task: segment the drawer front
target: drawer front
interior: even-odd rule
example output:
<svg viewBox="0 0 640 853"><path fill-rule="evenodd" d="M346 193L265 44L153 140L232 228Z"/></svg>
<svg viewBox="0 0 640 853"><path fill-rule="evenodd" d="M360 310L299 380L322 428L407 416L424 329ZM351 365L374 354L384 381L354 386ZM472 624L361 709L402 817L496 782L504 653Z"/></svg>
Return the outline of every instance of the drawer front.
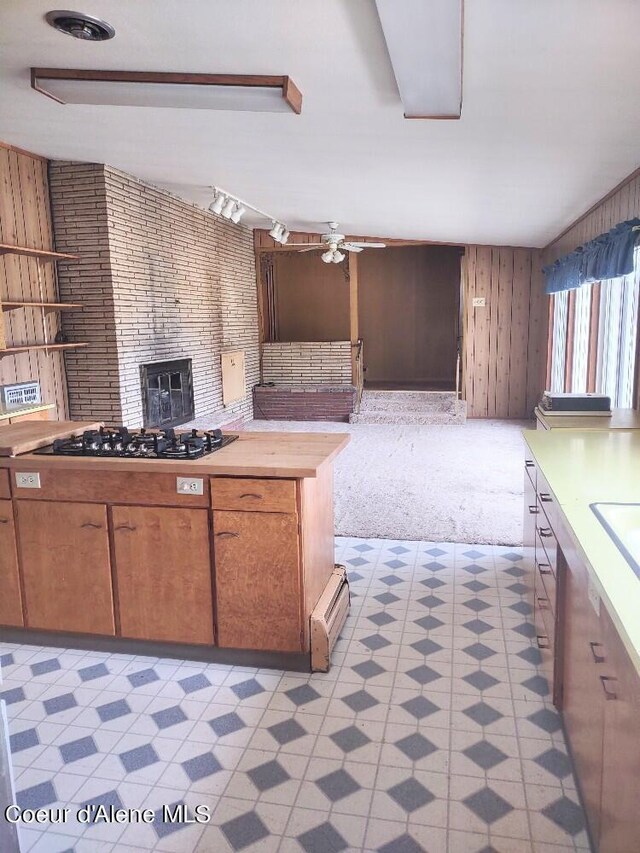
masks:
<svg viewBox="0 0 640 853"><path fill-rule="evenodd" d="M538 562L538 558L536 558L536 589L540 589L540 595L545 596L548 600L550 608L555 619L557 612L557 583L556 576L548 563ZM540 585L538 583L539 579Z"/></svg>
<svg viewBox="0 0 640 853"><path fill-rule="evenodd" d="M160 506L208 507L208 478L194 475L202 481L202 495L178 493L176 473L132 472L55 467L38 468L37 461L33 459L12 471L14 497L35 500L54 500ZM20 471L40 474L40 488L21 488L16 485L16 474ZM187 469L180 476L190 476Z"/></svg>
<svg viewBox="0 0 640 853"><path fill-rule="evenodd" d="M531 457L526 457L525 460L525 465L524 465L526 473L530 480L535 490L536 490L537 478L537 467L534 461Z"/></svg>
<svg viewBox="0 0 640 853"><path fill-rule="evenodd" d="M553 531L546 521L544 514L541 511L536 520L536 557L538 562L548 564L555 575L557 576L557 557L558 543Z"/></svg>
<svg viewBox="0 0 640 853"><path fill-rule="evenodd" d="M553 528L557 525L557 505L554 497L543 475L538 470L537 475L537 490L538 502L547 520L549 526Z"/></svg>
<svg viewBox="0 0 640 853"><path fill-rule="evenodd" d="M536 630L536 643L541 655L540 667L550 686L554 683L555 635L555 619L551 610L548 605L547 594L540 575L536 570L534 588L535 592L534 609L534 618Z"/></svg>
<svg viewBox="0 0 640 853"><path fill-rule="evenodd" d="M6 469L0 469L0 499L10 498L11 494L10 491L10 486L9 471Z"/></svg>
<svg viewBox="0 0 640 853"><path fill-rule="evenodd" d="M237 510L275 512L292 514L297 512L296 495L296 480L274 480L227 477L214 477L211 481L211 493L213 510Z"/></svg>

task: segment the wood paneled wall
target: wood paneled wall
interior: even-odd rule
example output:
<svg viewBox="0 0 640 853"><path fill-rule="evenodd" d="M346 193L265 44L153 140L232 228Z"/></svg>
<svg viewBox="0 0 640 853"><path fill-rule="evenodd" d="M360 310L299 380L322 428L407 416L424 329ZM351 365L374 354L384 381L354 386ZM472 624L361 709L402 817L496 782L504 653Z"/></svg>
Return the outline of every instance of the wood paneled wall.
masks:
<svg viewBox="0 0 640 853"><path fill-rule="evenodd" d="M529 418L544 388L545 380L548 300L543 291L540 250L523 248L467 246L463 270L463 382L469 417L486 418ZM485 297L486 307L473 307L473 297Z"/></svg>
<svg viewBox="0 0 640 853"><path fill-rule="evenodd" d="M459 324L461 247L437 246L407 246L365 251L358 256L359 272L358 300L359 334L364 343L364 363L367 381L422 383L451 390L455 387L458 330Z"/></svg>
<svg viewBox="0 0 640 853"><path fill-rule="evenodd" d="M0 242L34 248L55 250L50 213L47 162L41 158L0 145ZM63 353L56 352L33 351L0 358L0 385L36 379L40 382L43 401L56 403L55 418L62 419L67 417L66 385ZM5 300L54 302L58 300L55 264L5 253L0 258L0 299ZM43 342L43 321L40 309L17 309L5 314L4 319L7 336L7 346ZM49 340L53 340L59 328L59 315L48 311L44 319Z"/></svg>
<svg viewBox="0 0 640 853"><path fill-rule="evenodd" d="M349 339L349 286L344 274L343 265L323 264L317 252L311 253L287 252L274 254L274 283L278 341L341 341Z"/></svg>
<svg viewBox="0 0 640 853"><path fill-rule="evenodd" d="M571 226L563 232L543 250L544 264L552 262L556 259L572 251L585 242L609 230L621 222L640 216L640 169L636 171Z"/></svg>

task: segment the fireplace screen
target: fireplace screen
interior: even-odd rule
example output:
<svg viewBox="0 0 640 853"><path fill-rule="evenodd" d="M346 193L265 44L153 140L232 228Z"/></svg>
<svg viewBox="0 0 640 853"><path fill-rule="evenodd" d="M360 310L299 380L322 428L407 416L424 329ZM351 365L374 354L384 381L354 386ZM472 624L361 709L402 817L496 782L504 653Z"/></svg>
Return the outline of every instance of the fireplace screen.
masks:
<svg viewBox="0 0 640 853"><path fill-rule="evenodd" d="M190 359L179 360L142 365L141 372L145 427L172 427L186 422L194 418L194 408L191 363Z"/></svg>

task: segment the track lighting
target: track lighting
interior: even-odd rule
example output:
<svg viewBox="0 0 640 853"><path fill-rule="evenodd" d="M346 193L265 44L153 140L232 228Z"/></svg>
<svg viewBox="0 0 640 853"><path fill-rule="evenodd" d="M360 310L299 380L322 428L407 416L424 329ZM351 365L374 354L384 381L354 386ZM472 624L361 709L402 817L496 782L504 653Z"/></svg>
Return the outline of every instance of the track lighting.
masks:
<svg viewBox="0 0 640 853"><path fill-rule="evenodd" d="M240 202L236 202L234 210L230 217L231 221L235 223L235 224L239 223L242 217L246 211L246 209Z"/></svg>
<svg viewBox="0 0 640 853"><path fill-rule="evenodd" d="M221 214L226 200L226 196L222 193L216 192L214 200L209 206L210 211L217 214Z"/></svg>
<svg viewBox="0 0 640 853"><path fill-rule="evenodd" d="M208 208L212 213L219 215L237 225L249 209L265 219L271 219L272 227L268 233L274 240L282 245L286 244L290 236L290 232L285 225L254 206L241 200L227 192L212 186L213 199Z"/></svg>
<svg viewBox="0 0 640 853"><path fill-rule="evenodd" d="M269 234L275 241L279 241L282 234L284 230L284 226L281 223L273 221L273 226L269 232Z"/></svg>
<svg viewBox="0 0 640 853"><path fill-rule="evenodd" d="M221 211L221 215L225 218L230 219L233 212L236 206L236 202L232 197L228 197Z"/></svg>

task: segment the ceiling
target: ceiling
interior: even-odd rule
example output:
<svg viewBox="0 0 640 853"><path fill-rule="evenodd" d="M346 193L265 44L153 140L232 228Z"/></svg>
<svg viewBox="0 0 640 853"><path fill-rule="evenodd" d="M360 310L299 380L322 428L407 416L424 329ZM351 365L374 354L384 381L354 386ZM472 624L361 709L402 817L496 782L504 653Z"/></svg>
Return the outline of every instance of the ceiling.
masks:
<svg viewBox="0 0 640 853"><path fill-rule="evenodd" d="M640 113L640 4L635 0L468 0L465 11L463 111L461 121L406 121L373 0L77 0L76 10L104 18L116 28L116 38L105 43L85 43L54 31L42 18L56 4L51 0L4 0L0 5L0 139L51 158L108 163L204 206L211 200L207 187L216 184L300 230L315 231L334 218L346 233L450 242L542 246L639 165ZM29 66L227 73L289 74L304 94L302 114L198 111L123 107L60 105L30 89Z"/></svg>

